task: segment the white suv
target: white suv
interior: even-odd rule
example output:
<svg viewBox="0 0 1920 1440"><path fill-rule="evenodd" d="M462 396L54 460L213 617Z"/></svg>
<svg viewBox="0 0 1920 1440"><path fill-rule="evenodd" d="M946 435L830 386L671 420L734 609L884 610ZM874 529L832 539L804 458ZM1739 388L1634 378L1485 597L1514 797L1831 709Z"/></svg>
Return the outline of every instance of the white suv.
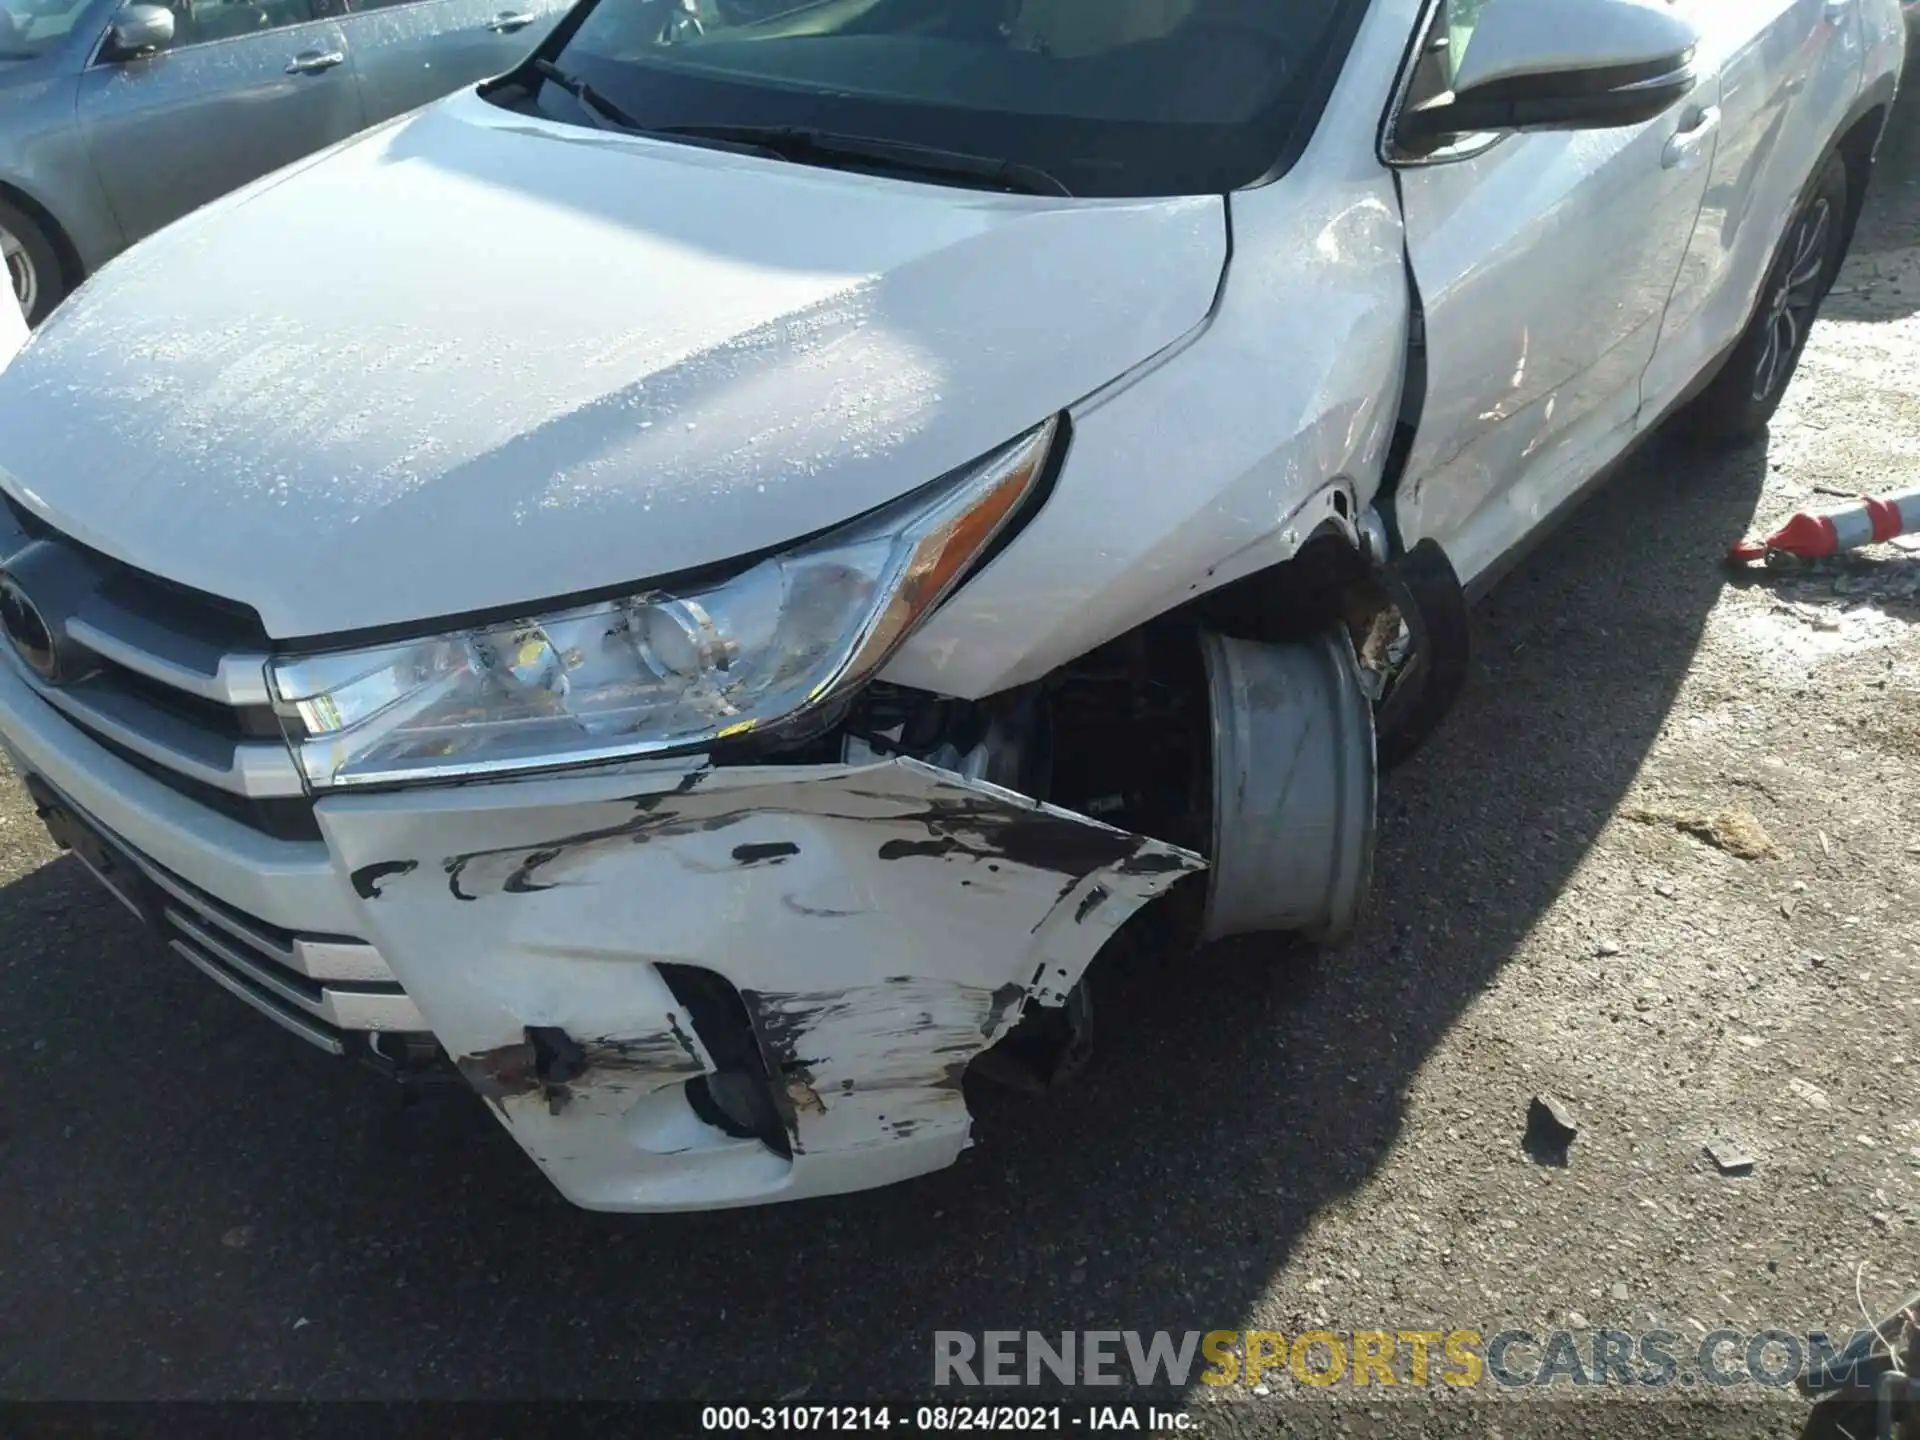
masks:
<svg viewBox="0 0 1920 1440"><path fill-rule="evenodd" d="M1075 1069L1089 1041L1090 962L1144 905L1196 940L1266 930L1335 938L1354 924L1369 884L1376 768L1409 752L1443 715L1465 671L1466 600L1669 413L1707 440L1761 436L1849 242L1903 58L1900 0L582 0L523 66L215 202L108 265L17 354L0 381L1 731L47 822L181 958L315 1045L403 1069L452 1062L568 1197L592 1208L658 1210L747 1204L879 1185L949 1164L969 1142L966 1074L1042 1086Z"/></svg>

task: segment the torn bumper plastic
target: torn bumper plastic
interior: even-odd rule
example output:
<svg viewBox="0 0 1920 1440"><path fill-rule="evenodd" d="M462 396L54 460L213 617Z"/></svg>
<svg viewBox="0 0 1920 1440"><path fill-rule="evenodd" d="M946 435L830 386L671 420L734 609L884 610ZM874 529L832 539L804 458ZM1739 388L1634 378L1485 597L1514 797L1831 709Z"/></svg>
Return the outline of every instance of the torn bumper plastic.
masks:
<svg viewBox="0 0 1920 1440"><path fill-rule="evenodd" d="M1143 904L1204 863L1198 856L915 761L871 765L646 771L327 799L317 808L329 848L362 903L363 928L444 1045L517 1140L570 1199L589 1208L641 1211L735 1206L862 1189L945 1167L970 1143L960 1079L972 1058L1006 1033L1029 1005L1060 1006L1106 939ZM669 983L678 966L707 973L736 995L781 1143L743 1137L703 1118L691 1091L742 1039L693 1014Z"/></svg>

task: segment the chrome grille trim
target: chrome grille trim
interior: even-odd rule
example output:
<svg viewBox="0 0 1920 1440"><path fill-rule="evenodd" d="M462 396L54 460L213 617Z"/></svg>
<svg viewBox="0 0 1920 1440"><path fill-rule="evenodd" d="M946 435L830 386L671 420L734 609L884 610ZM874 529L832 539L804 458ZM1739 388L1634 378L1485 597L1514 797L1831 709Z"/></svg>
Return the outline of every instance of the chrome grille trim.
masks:
<svg viewBox="0 0 1920 1440"><path fill-rule="evenodd" d="M230 707L271 706L272 699L265 673L269 657L262 653L223 654L214 659L215 671L211 675L160 652L147 636L147 645L101 628L93 619L78 617L68 620L67 631L70 637L85 648L127 669L184 692Z"/></svg>
<svg viewBox="0 0 1920 1440"><path fill-rule="evenodd" d="M310 1021L297 1011L276 1003L269 997L250 987L183 942L174 939L169 946L231 995L249 1005L270 1019L329 1053L338 1056L346 1054L346 1047L341 1037Z"/></svg>
<svg viewBox="0 0 1920 1440"><path fill-rule="evenodd" d="M116 715L96 699L87 698L84 687L49 687L15 659L16 670L46 702L63 712L75 723L161 766L231 793L254 799L299 797L305 793L296 763L285 744L236 742L193 727L189 722L148 712L149 723L135 726L124 717L130 707L115 705L123 714ZM224 748L225 764L218 758Z"/></svg>
<svg viewBox="0 0 1920 1440"><path fill-rule="evenodd" d="M431 1027L373 946L344 937L295 935L242 913L149 859L43 781L34 781L49 804L64 810L91 840L73 845L78 860L144 924L156 926L171 948L236 997L330 1053L345 1054L355 1037L387 1033L430 1037ZM103 874L89 854L94 842L114 861ZM136 873L158 893L149 893L135 882Z"/></svg>
<svg viewBox="0 0 1920 1440"><path fill-rule="evenodd" d="M266 993L275 1000L339 1030L422 1032L430 1029L412 999L396 988L389 992L371 992L300 983L277 971L271 962L262 962L217 936L177 906L167 906L163 918L179 934L171 941L172 948L217 964Z"/></svg>
<svg viewBox="0 0 1920 1440"><path fill-rule="evenodd" d="M238 942L269 958L272 962L312 980L386 984L399 983L375 946L353 941L294 937L285 942L250 923L243 917L203 896L168 872L129 849L126 854L152 882L201 921L217 927Z"/></svg>
<svg viewBox="0 0 1920 1440"><path fill-rule="evenodd" d="M93 739L197 802L275 838L316 839L309 792L273 710L269 670L272 641L246 606L190 590L87 548L0 494L0 555L10 575L25 588L53 639L54 679L36 673L9 645L1 645L20 678L45 702Z"/></svg>

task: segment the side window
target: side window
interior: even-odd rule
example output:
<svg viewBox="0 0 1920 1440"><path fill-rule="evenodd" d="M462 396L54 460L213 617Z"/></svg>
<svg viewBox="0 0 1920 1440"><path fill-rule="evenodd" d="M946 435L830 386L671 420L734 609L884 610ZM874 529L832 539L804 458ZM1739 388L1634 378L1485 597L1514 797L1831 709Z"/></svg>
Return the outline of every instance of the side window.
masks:
<svg viewBox="0 0 1920 1440"><path fill-rule="evenodd" d="M1413 79L1409 100L1415 104L1435 99L1451 91L1458 69L1487 0L1445 0L1438 10Z"/></svg>
<svg viewBox="0 0 1920 1440"><path fill-rule="evenodd" d="M1446 41L1444 68L1446 89L1452 90L1452 84L1481 12L1489 0L1447 0L1443 25Z"/></svg>
<svg viewBox="0 0 1920 1440"><path fill-rule="evenodd" d="M1402 109L1410 109L1441 100L1454 90L1454 82L1481 15L1490 0L1444 0L1436 12L1406 87ZM1437 151L1431 146L1399 151L1397 137L1389 141L1400 155L1425 159L1443 153L1450 156L1486 147L1493 137L1460 137L1459 144L1448 144Z"/></svg>
<svg viewBox="0 0 1920 1440"><path fill-rule="evenodd" d="M174 39L170 49L177 51L191 46L216 42L305 23L318 18L316 0L167 0L175 18Z"/></svg>

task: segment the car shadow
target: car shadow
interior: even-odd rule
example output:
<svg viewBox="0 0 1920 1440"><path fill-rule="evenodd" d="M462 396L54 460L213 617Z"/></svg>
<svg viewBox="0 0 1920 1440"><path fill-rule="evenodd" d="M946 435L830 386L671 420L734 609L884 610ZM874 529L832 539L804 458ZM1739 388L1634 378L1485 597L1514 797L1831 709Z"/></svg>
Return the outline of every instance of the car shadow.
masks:
<svg viewBox="0 0 1920 1440"><path fill-rule="evenodd" d="M387 1081L324 1057L264 1023L149 943L66 858L0 892L0 933L21 937L0 977L0 1038L17 1080L1 1110L0 1265L19 1299L0 1326L0 1390L15 1394L178 1394L703 1396L901 1395L928 1383L935 1329L1217 1328L1246 1315L1317 1212L1354 1194L1394 1148L1411 1079L1559 893L1628 788L1662 725L1725 580L1720 557L1750 523L1767 462L1759 449L1711 463L1657 440L1479 608L1474 683L1448 727L1383 787L1375 912L1353 943L1317 953L1255 941L1126 965L1098 1011L1099 1061L1075 1084L1040 1100L971 1086L979 1143L953 1170L883 1191L752 1211L641 1218L586 1214L561 1202L469 1093L450 1088L405 1105ZM1512 1109L1512 1146L1521 1146L1527 1096L1488 1098Z"/></svg>

